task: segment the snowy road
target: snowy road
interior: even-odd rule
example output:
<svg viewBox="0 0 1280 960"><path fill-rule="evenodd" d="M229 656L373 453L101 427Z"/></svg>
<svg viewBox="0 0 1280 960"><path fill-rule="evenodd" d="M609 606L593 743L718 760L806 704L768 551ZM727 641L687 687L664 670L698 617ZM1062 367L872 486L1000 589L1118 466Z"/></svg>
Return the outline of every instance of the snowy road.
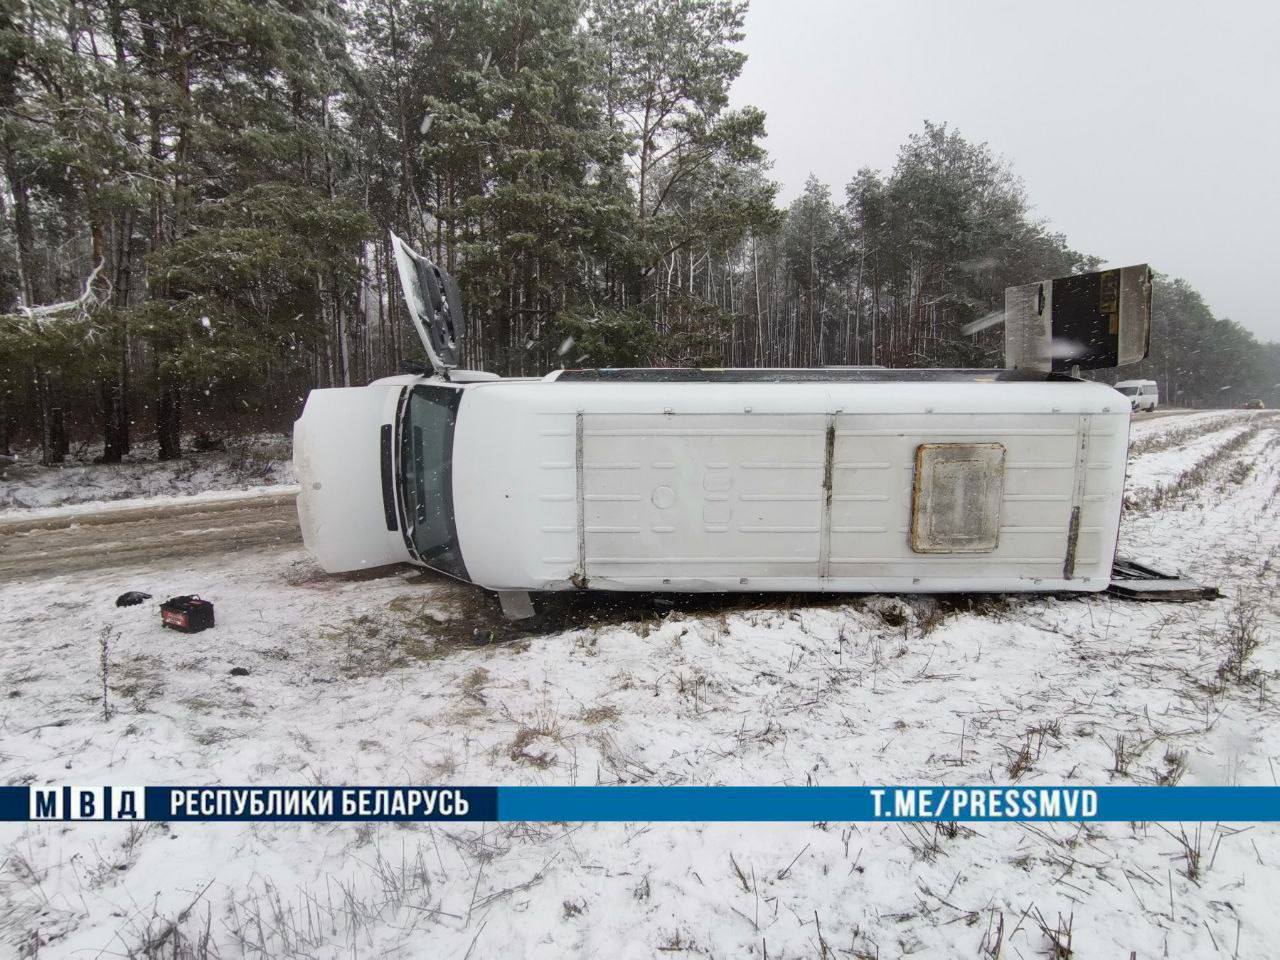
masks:
<svg viewBox="0 0 1280 960"><path fill-rule="evenodd" d="M205 556L248 550L292 547L301 541L293 493L285 493L222 501L176 504L38 518L0 521L0 581L95 569L123 568L199 554Z"/></svg>
<svg viewBox="0 0 1280 960"><path fill-rule="evenodd" d="M1130 604L1107 597L685 597L610 607L578 597L540 634L512 633L478 592L400 567L357 577L324 577L300 548L275 542L212 557L186 552L111 568L0 582L0 783L290 783L1153 784L1274 784L1280 771L1280 598L1280 418L1220 411L1137 422L1128 479L1138 501L1122 522L1122 552L1219 584L1224 600L1186 605ZM142 956L168 930L164 956L616 957L1040 957L1070 940L1071 957L1269 957L1280 938L1280 828L1234 824L606 824L602 825L14 824L0 830L0 953L47 957ZM162 595L197 591L217 602L218 628L191 638L161 630L153 604L117 610L114 595L131 587ZM99 639L109 639L109 714L104 719Z"/></svg>

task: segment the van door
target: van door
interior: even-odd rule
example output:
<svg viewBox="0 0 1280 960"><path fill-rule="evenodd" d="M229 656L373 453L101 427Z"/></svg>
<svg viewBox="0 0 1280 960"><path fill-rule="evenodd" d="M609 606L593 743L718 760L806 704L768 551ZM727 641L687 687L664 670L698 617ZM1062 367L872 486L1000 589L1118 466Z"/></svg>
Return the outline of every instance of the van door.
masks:
<svg viewBox="0 0 1280 960"><path fill-rule="evenodd" d="M582 561L587 580L653 581L654 585L704 583L710 588L733 585L740 589L743 581L812 578L816 589L819 572L827 417L822 415L584 414L578 417L580 453L579 499Z"/></svg>
<svg viewBox="0 0 1280 960"><path fill-rule="evenodd" d="M312 389L293 432L293 463L299 486L297 504L301 529L305 546L327 572L334 573L368 568L411 559L399 527L392 485L392 426L404 387L399 384L374 384L365 387Z"/></svg>

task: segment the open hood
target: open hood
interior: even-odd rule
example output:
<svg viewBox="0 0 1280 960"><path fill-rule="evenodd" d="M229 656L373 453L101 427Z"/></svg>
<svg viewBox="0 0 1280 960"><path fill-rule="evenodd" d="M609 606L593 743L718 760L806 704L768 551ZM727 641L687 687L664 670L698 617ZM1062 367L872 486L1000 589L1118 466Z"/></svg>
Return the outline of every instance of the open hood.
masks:
<svg viewBox="0 0 1280 960"><path fill-rule="evenodd" d="M438 375L448 380L448 371L458 367L465 330L465 324L457 284L449 274L415 251L392 232L390 236L400 279L411 319L433 367Z"/></svg>
<svg viewBox="0 0 1280 960"><path fill-rule="evenodd" d="M302 415L294 424L293 462L299 486L297 505L304 544L325 571L332 573L363 569L411 559L395 515L391 444L397 407L404 385L396 383L375 383L365 387L311 390Z"/></svg>

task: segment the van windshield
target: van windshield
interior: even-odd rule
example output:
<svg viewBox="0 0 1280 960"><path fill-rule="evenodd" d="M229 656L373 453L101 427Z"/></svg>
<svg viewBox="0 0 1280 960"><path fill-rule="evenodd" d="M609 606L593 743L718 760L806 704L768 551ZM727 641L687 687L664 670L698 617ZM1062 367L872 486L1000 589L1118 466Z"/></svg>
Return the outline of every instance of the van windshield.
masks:
<svg viewBox="0 0 1280 960"><path fill-rule="evenodd" d="M1140 387L1134 386L1119 386L1115 388L1123 394L1127 396L1133 396L1138 395Z"/></svg>
<svg viewBox="0 0 1280 960"><path fill-rule="evenodd" d="M402 410L400 440L400 479L402 514L406 539L412 553L429 567L462 579L469 579L457 539L452 493L452 453L454 430L461 392L454 388L419 385L413 388Z"/></svg>

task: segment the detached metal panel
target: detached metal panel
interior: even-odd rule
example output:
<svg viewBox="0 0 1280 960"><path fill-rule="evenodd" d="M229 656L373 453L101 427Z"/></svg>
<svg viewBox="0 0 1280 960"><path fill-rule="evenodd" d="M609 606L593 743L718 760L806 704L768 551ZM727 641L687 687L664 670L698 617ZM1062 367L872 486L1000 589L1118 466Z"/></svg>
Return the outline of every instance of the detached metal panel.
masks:
<svg viewBox="0 0 1280 960"><path fill-rule="evenodd" d="M1008 368L1021 370L1066 371L1077 365L1083 370L1111 368L1141 361L1149 352L1151 304L1151 283L1148 265L1140 265L1080 274L1006 288L1005 317L1005 361Z"/></svg>

